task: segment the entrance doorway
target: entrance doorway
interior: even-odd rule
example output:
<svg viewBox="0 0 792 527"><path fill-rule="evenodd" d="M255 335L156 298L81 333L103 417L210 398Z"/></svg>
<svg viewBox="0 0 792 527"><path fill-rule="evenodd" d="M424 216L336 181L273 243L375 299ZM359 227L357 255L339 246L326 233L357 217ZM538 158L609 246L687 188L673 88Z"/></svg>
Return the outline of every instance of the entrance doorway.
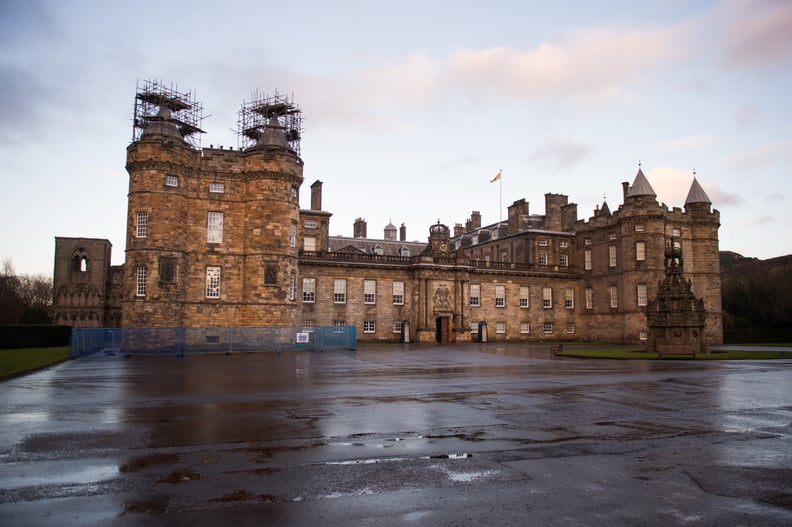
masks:
<svg viewBox="0 0 792 527"><path fill-rule="evenodd" d="M436 319L436 341L441 344L450 343L450 316L437 316Z"/></svg>

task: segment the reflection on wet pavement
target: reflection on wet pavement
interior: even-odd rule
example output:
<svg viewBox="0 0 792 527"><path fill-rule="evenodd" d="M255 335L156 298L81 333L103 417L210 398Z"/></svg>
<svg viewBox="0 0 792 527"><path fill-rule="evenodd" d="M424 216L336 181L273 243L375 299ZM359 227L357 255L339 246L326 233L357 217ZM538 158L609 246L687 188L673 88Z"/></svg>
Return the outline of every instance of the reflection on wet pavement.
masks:
<svg viewBox="0 0 792 527"><path fill-rule="evenodd" d="M783 526L792 522L792 451L788 447L792 429L791 367L779 361L724 362L583 360L553 357L545 345L379 346L354 351L239 354L178 357L84 358L0 385L0 519L9 524L173 524L216 523L301 525L321 516L326 525L374 522L385 525L407 522L430 525L516 523L528 513L539 523L668 525L686 522L729 525L736 516L743 522Z"/></svg>

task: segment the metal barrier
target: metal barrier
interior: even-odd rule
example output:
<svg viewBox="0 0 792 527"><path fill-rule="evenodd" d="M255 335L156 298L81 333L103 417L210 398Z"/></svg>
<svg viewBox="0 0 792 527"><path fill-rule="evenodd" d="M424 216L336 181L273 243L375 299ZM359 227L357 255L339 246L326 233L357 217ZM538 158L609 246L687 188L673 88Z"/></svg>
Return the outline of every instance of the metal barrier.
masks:
<svg viewBox="0 0 792 527"><path fill-rule="evenodd" d="M120 354L126 355L165 354L182 356L186 353L225 353L259 351L313 350L356 349L356 326L316 326L309 332L302 331L303 327L287 326L238 326L234 327L167 327L145 328L72 328L69 355L75 357L99 354L111 355Z"/></svg>

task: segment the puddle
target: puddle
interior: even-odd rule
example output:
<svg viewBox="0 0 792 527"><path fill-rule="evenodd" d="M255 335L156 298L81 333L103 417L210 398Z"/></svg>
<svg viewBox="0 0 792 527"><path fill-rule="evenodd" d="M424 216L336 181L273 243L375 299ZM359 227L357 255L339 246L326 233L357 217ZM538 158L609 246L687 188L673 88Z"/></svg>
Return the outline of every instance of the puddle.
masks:
<svg viewBox="0 0 792 527"><path fill-rule="evenodd" d="M0 483L0 489L7 490L23 487L44 485L49 486L63 484L85 484L96 483L116 478L119 474L118 466L105 464L74 467L66 467L59 471L48 463L46 467L42 467L39 474L27 474L23 472L19 474L5 474ZM25 467L30 468L29 463Z"/></svg>
<svg viewBox="0 0 792 527"><path fill-rule="evenodd" d="M119 467L119 471L123 473L133 472L152 466L169 463L175 463L178 459L178 455L173 453L156 453L151 455L135 458L123 464Z"/></svg>

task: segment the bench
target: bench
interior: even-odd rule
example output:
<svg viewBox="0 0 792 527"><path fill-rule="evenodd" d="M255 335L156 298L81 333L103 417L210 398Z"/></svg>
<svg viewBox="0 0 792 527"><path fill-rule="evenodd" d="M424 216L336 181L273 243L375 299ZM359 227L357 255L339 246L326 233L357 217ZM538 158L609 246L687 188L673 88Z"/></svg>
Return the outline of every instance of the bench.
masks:
<svg viewBox="0 0 792 527"><path fill-rule="evenodd" d="M662 357L669 355L689 355L695 357L697 349L697 346L685 345L661 345L657 346L657 350L658 356Z"/></svg>
<svg viewBox="0 0 792 527"><path fill-rule="evenodd" d="M558 344L554 345L550 345L550 351L552 355L557 355L563 351L563 344Z"/></svg>

